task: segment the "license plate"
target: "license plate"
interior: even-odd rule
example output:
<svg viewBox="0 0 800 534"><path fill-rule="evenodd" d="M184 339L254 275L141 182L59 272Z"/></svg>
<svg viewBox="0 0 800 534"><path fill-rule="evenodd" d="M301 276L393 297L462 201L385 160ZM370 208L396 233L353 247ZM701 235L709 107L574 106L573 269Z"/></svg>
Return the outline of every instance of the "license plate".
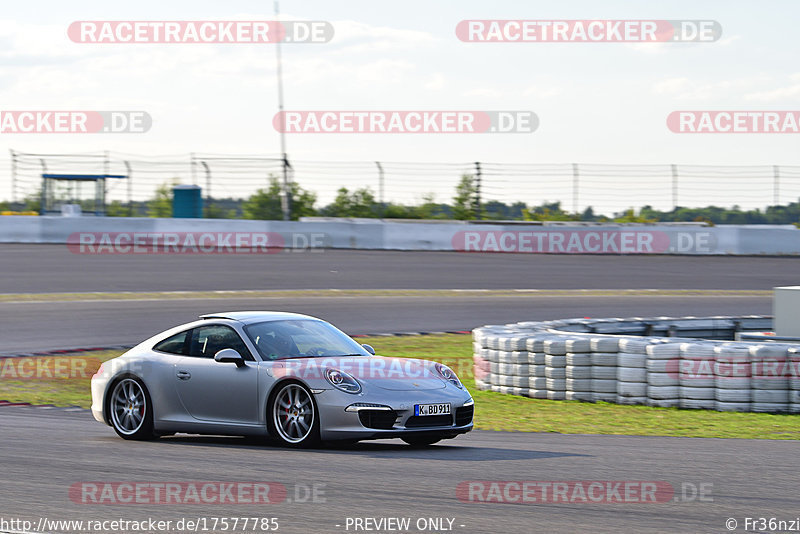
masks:
<svg viewBox="0 0 800 534"><path fill-rule="evenodd" d="M450 403L440 403L436 404L416 404L414 407L415 416L449 415L451 412L451 407Z"/></svg>

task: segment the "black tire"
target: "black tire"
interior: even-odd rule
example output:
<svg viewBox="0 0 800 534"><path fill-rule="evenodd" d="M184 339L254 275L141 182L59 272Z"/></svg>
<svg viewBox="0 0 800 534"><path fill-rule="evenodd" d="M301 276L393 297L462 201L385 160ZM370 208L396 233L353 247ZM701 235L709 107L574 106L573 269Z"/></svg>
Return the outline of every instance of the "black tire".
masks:
<svg viewBox="0 0 800 534"><path fill-rule="evenodd" d="M146 387L138 378L129 376L118 379L110 389L107 402L109 420L116 433L124 439L133 440L148 440L156 438L153 429L153 413L151 400Z"/></svg>
<svg viewBox="0 0 800 534"><path fill-rule="evenodd" d="M434 444L440 441L443 438L431 437L403 437L402 440L408 444L413 447L426 447Z"/></svg>
<svg viewBox="0 0 800 534"><path fill-rule="evenodd" d="M277 385L270 397L269 408L267 415L268 428L270 435L278 440L284 446L297 448L317 445L320 441L320 427L319 414L312 393L300 382L288 381Z"/></svg>

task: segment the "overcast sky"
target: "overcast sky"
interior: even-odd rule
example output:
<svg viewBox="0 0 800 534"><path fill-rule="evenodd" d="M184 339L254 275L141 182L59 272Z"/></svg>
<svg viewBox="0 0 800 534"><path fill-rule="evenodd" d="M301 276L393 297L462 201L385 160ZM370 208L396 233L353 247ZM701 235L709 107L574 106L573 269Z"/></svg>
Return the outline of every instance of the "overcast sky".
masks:
<svg viewBox="0 0 800 534"><path fill-rule="evenodd" d="M541 120L537 131L529 134L435 135L320 134L287 136L289 157L300 160L569 163L797 164L799 135L680 135L668 131L665 118L671 111L685 109L800 110L797 23L800 10L796 1L577 1L410 1L395 3L370 1L284 0L280 8L287 18L331 21L336 35L329 44L287 44L283 46L286 109L460 110L532 110ZM274 19L271 1L39 1L5 3L0 28L0 109L145 109L153 118L153 128L147 134L103 135L0 135L0 149L30 152L87 152L105 149L138 154L182 154L192 152L278 154L280 140L271 123L277 107L274 45L211 44L117 45L72 43L65 30L75 20L155 20ZM619 44L615 43L464 43L455 38L455 26L460 20L484 19L714 19L722 25L722 38L712 43ZM8 198L8 160L0 154L0 198Z"/></svg>

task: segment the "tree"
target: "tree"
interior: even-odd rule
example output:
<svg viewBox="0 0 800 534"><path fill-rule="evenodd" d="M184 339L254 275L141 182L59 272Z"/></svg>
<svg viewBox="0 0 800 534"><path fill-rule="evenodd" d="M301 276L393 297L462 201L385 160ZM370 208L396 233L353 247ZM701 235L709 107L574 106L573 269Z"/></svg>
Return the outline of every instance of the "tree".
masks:
<svg viewBox="0 0 800 534"><path fill-rule="evenodd" d="M472 175L465 175L461 177L460 183L456 186L456 194L453 200L453 204L452 208L453 218L459 220L475 219L475 208L477 201L478 190L476 181Z"/></svg>
<svg viewBox="0 0 800 534"><path fill-rule="evenodd" d="M529 208L523 210L523 220L528 221L579 221L581 216L578 214L571 214L561 209L560 201L551 203L546 202L538 206Z"/></svg>
<svg viewBox="0 0 800 534"><path fill-rule="evenodd" d="M124 205L120 200L114 200L106 206L106 216L111 217L125 217L132 216L129 207Z"/></svg>
<svg viewBox="0 0 800 534"><path fill-rule="evenodd" d="M616 214L613 222L622 223L651 223L656 222L655 219L647 218L647 213L643 213L642 211L637 215L634 210L635 209L631 208L620 214Z"/></svg>
<svg viewBox="0 0 800 534"><path fill-rule="evenodd" d="M452 211L451 207L446 204L438 203L435 200L435 195L432 193L427 193L422 195L423 203L415 209L421 219L449 219Z"/></svg>
<svg viewBox="0 0 800 534"><path fill-rule="evenodd" d="M351 193L347 188L343 187L338 190L337 195L332 204L328 205L323 211L326 215L337 217L377 218L380 213L380 205L377 203L373 194L369 188L357 189Z"/></svg>
<svg viewBox="0 0 800 534"><path fill-rule="evenodd" d="M278 178L271 176L268 189L260 189L242 204L244 219L267 220L283 220L283 214L281 200L282 188ZM316 211L314 207L317 195L302 188L294 181L288 186L292 196L291 209L291 220L297 220L301 217L315 215Z"/></svg>
<svg viewBox="0 0 800 534"><path fill-rule="evenodd" d="M204 218L215 219L232 219L236 218L236 209L225 209L209 201L204 209Z"/></svg>
<svg viewBox="0 0 800 534"><path fill-rule="evenodd" d="M23 199L24 211L33 212L40 212L41 208L41 189L38 189L37 191L28 195Z"/></svg>
<svg viewBox="0 0 800 534"><path fill-rule="evenodd" d="M156 191L155 195L147 204L147 212L149 217L164 218L172 217L172 186L175 184L170 184L164 183Z"/></svg>

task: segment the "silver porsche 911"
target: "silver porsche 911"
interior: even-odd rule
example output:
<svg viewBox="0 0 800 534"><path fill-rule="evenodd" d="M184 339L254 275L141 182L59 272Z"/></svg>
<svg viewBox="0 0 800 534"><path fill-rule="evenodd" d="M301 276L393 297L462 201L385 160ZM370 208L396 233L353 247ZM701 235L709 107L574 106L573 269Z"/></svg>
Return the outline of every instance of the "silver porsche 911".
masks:
<svg viewBox="0 0 800 534"><path fill-rule="evenodd" d="M415 359L379 357L369 345L361 345L325 321L309 316L289 313L249 311L203 315L200 320L173 328L144 341L117 358L105 362L91 381L93 417L113 427L119 436L126 439L146 439L177 433L272 436L289 446L307 446L321 441L400 438L412 445L424 446L471 431L474 401L453 371L443 364Z"/></svg>

